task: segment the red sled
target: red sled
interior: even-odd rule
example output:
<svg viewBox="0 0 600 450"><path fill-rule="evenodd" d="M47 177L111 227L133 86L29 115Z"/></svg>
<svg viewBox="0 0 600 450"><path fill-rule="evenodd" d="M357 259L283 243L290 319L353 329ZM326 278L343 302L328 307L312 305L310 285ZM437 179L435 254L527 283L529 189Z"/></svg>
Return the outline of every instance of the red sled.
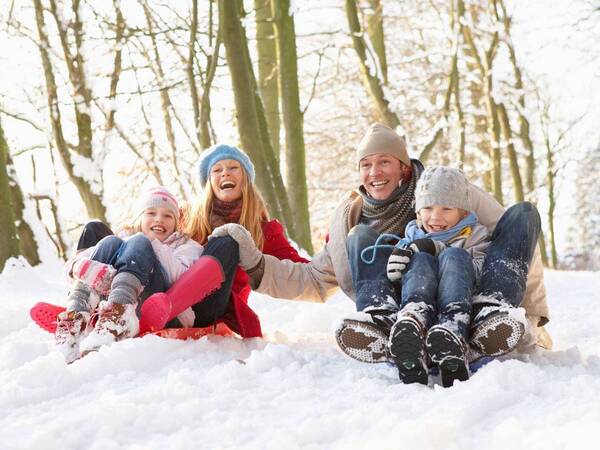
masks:
<svg viewBox="0 0 600 450"><path fill-rule="evenodd" d="M215 325L201 328L168 328L141 334L140 337L150 333L164 338L185 340L190 339L199 339L207 335L230 336L235 336L235 333L223 323L219 323ZM30 313L31 318L40 328L52 334L56 332L57 318L58 314L65 310L65 307L43 302L39 302L31 308Z"/></svg>

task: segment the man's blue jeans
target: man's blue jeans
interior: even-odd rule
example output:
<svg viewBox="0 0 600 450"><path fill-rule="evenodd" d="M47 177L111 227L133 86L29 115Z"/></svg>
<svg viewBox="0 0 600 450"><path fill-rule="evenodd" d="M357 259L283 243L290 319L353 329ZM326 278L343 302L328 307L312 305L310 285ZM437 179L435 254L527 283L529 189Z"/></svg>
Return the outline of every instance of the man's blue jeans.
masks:
<svg viewBox="0 0 600 450"><path fill-rule="evenodd" d="M387 262L392 250L391 248L378 248L376 252L374 261L370 264L363 262L361 258L361 253L363 249L374 244L380 234L373 228L363 224L359 224L352 228L348 234L347 243L347 248L351 274L355 290L356 302L357 311L363 311L366 307L386 301L388 296L392 298L397 303L399 303L399 294L387 277L386 270Z"/></svg>
<svg viewBox="0 0 600 450"><path fill-rule="evenodd" d="M491 238L491 243L487 250L476 294L483 296L491 297L501 303L517 307L521 305L525 294L529 265L532 259L538 240L541 228L541 222L539 214L535 206L528 202L521 202L507 209L497 224Z"/></svg>
<svg viewBox="0 0 600 450"><path fill-rule="evenodd" d="M128 272L137 277L144 288L140 298L142 300L157 292L165 292L168 288L168 282L161 265L156 256L149 239L142 234L138 234L125 241L114 235L108 236L102 239L98 244L90 259L111 265L117 269L117 273L122 272Z"/></svg>
<svg viewBox="0 0 600 450"><path fill-rule="evenodd" d="M420 252L414 254L408 267L402 278L402 308L411 303L422 303L422 322L427 329L436 322L447 326L467 340L472 306L472 295L476 279L471 256L464 249L449 247L436 257L428 253Z"/></svg>

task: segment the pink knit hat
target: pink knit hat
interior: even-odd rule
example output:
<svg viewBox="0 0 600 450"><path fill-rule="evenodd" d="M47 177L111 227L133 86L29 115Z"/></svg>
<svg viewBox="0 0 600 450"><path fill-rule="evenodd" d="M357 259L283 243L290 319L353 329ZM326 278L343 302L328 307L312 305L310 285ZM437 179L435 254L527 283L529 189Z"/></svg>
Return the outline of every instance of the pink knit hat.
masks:
<svg viewBox="0 0 600 450"><path fill-rule="evenodd" d="M179 207L177 199L163 186L159 186L148 190L140 197L139 206L140 215L145 210L149 208L163 207L169 209L174 214L176 221L179 217Z"/></svg>

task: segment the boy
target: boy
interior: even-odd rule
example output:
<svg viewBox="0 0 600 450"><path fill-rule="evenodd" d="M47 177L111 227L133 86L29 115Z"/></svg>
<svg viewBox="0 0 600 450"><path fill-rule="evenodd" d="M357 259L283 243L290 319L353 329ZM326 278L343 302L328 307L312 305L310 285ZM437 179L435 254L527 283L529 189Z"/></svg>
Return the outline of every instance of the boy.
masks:
<svg viewBox="0 0 600 450"><path fill-rule="evenodd" d="M441 166L425 169L417 184L415 195L415 210L418 218L407 225L405 237L399 241L388 260L387 277L401 293L401 308L390 333L389 352L399 371L402 382L428 384L427 357L439 367L444 387L451 386L456 379L463 381L469 378L466 353L472 303L472 295L482 266L489 240L487 228L478 223L476 215L471 211L467 179L461 170Z"/></svg>

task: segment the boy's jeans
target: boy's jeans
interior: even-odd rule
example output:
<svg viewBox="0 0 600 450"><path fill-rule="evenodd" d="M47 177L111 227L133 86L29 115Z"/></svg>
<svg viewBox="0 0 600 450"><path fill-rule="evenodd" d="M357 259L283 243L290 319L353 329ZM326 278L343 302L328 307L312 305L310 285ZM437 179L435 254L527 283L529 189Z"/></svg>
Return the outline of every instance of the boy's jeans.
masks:
<svg viewBox="0 0 600 450"><path fill-rule="evenodd" d="M402 306L403 310L409 303L421 303L419 308L422 312L421 321L426 329L437 322L447 327L467 340L472 306L471 299L476 279L471 257L464 249L449 247L437 256L422 252L414 253L408 268L402 278Z"/></svg>

